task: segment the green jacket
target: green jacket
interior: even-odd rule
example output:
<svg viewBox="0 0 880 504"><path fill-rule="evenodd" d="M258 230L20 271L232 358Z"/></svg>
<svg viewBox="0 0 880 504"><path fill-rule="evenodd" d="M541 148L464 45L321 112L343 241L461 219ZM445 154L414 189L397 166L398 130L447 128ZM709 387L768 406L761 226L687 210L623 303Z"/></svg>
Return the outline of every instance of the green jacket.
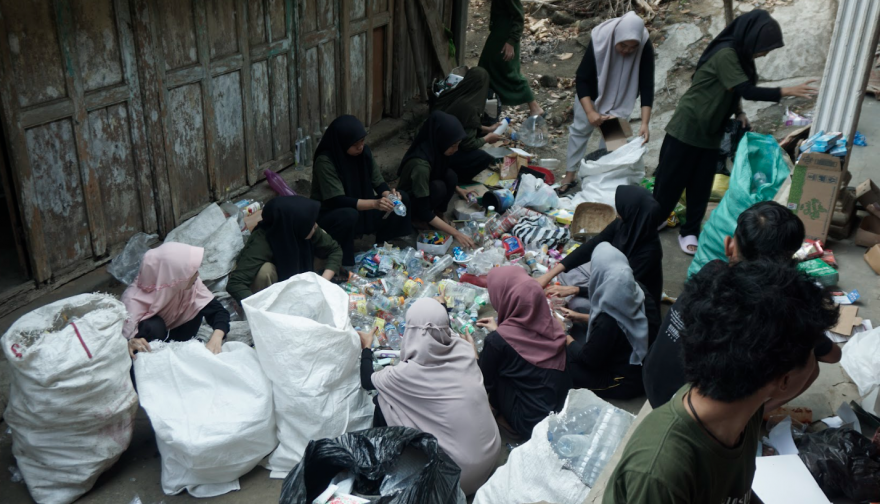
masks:
<svg viewBox="0 0 880 504"><path fill-rule="evenodd" d="M239 302L253 294L251 290L251 284L262 266L273 259L272 251L267 239L265 230L257 228L253 231L247 243L237 259L236 267L230 275L226 291ZM325 269L340 271L342 260L342 249L332 237L319 227L310 241L315 255L326 260Z"/></svg>

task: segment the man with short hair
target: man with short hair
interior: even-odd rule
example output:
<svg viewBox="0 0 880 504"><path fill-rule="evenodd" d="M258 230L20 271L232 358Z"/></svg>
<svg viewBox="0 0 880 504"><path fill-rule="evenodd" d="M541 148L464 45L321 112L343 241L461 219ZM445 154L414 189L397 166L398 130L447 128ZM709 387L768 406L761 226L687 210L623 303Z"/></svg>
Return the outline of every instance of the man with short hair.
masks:
<svg viewBox="0 0 880 504"><path fill-rule="evenodd" d="M797 216L783 206L772 201L758 203L747 209L739 216L734 237L725 237L725 251L730 264L761 259L770 259L791 265L792 257L804 241L805 233L803 224ZM644 361L643 376L645 390L652 407L656 408L667 402L678 389L686 382L681 357L680 336L684 329L681 308L682 301L678 300L671 308L660 327L659 332ZM828 338L823 336L815 348L816 356L820 362L835 363L841 359L841 349ZM716 260L709 263L694 276L715 275L728 266L723 260ZM804 390L818 377L819 371L818 366Z"/></svg>
<svg viewBox="0 0 880 504"><path fill-rule="evenodd" d="M603 504L749 504L763 412L771 410L797 396L809 381L817 365L814 349L826 330L837 323L838 314L829 293L791 266L775 261L760 259L736 263L711 275L696 275L685 286L680 314L683 324L680 342L687 385L683 386L669 402L651 412L635 430L607 486Z"/></svg>

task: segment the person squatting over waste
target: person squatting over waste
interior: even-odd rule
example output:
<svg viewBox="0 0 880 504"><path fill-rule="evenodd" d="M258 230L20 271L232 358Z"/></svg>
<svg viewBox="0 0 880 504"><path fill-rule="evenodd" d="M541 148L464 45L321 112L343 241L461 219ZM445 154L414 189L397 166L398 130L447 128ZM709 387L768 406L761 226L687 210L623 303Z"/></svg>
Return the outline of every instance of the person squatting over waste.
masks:
<svg viewBox="0 0 880 504"><path fill-rule="evenodd" d="M479 358L479 363L489 400L496 413L498 424L520 438L529 438L535 425L553 411L560 411L571 386L571 379L566 370L565 333L561 322L553 316L540 286L520 266L504 266L491 269L487 282L491 305L497 309L497 322L490 317L477 320L477 325L489 331Z"/></svg>
<svg viewBox="0 0 880 504"><path fill-rule="evenodd" d="M268 202L262 211L262 219L253 232L238 257L235 268L228 279L227 292L239 302L253 294L279 281L283 281L295 275L314 270L314 257L325 259L323 278L331 280L341 268L343 252L338 243L316 224L321 205L316 201L300 196L277 196Z"/></svg>
<svg viewBox="0 0 880 504"><path fill-rule="evenodd" d="M328 233L343 249L342 267L353 268L355 264L354 239L366 234L376 234L376 242L380 243L412 233L409 213L402 216L394 213L394 205L390 197L397 197L405 207L409 206L409 197L391 189L383 178L370 149L364 142L367 133L360 121L352 115L344 115L335 119L326 130L315 152L310 198L321 203L317 221L319 227Z"/></svg>
<svg viewBox="0 0 880 504"><path fill-rule="evenodd" d="M567 317L575 323L567 340L567 366L574 388L586 388L605 399L629 399L643 395L642 362L657 333L661 318L658 305L647 293L647 289L633 279L633 273L624 254L608 243L600 243L593 253L593 265L589 281L590 310L588 315L568 310Z"/></svg>
<svg viewBox="0 0 880 504"><path fill-rule="evenodd" d="M169 241L145 253L136 280L123 292L122 299L128 314L123 326L123 335L128 341L129 354L134 360L137 352L150 351L149 341L188 341L196 336L204 318L214 330L206 346L214 354L220 353L223 341L230 328L230 315L199 278L198 271L204 255L204 248Z"/></svg>
<svg viewBox="0 0 880 504"><path fill-rule="evenodd" d="M663 504L749 502L763 414L786 403L801 393L813 374L817 365L814 348L838 319L838 312L828 292L788 263L760 259L736 263L712 275L697 274L685 286L680 313L684 324L680 343L687 382L669 402L652 411L634 431L609 481L603 500L604 504Z"/></svg>
<svg viewBox="0 0 880 504"><path fill-rule="evenodd" d="M459 120L444 112L434 111L428 117L400 163L398 189L401 193L407 193L413 204L413 219L417 225L429 225L455 238L463 246L473 249L474 243L472 239L447 222L443 217L454 194L458 192L461 197L466 199L466 191L457 187L458 177L451 168L450 157L457 152L460 143L467 136Z"/></svg>
<svg viewBox="0 0 880 504"><path fill-rule="evenodd" d="M663 251L655 223L656 217L659 213L659 206L646 189L636 186L620 185L615 192L615 204L618 217L597 235L579 247L537 280L545 288L558 275L565 285L546 288L549 295L562 297L576 296L569 301L569 309L583 313L589 313L589 286L592 255L599 243L608 242L622 252L627 257L635 279L647 288L646 293L658 306L661 298L663 286L662 265Z"/></svg>
<svg viewBox="0 0 880 504"><path fill-rule="evenodd" d="M804 241L805 231L802 221L788 209L773 201L757 203L739 215L734 236L725 238L725 251L730 264L761 259L768 259L792 263L792 257ZM643 378L646 393L653 408L657 408L668 401L686 382L684 365L681 359L680 337L684 330L682 311L684 300L679 298L671 308L661 326L656 340L651 346L644 363ZM813 352L820 362L835 363L841 360L841 350L825 335L819 338ZM708 263L696 275L714 276L728 266L720 259ZM803 390L810 386L819 375L818 365Z"/></svg>
<svg viewBox="0 0 880 504"><path fill-rule="evenodd" d="M700 57L690 87L677 104L674 115L667 126L655 175L654 197L661 206L656 225L662 226L685 190L687 195L686 218L680 230L679 242L681 250L690 255L696 254L700 229L710 196L725 125L732 114L747 128L750 123L742 108L742 99L777 102L784 96L812 97L816 92L810 81L794 87L776 88L757 87L757 74L755 60L784 45L780 26L765 10L756 9L738 17L713 40Z"/></svg>
<svg viewBox="0 0 880 504"><path fill-rule="evenodd" d="M361 383L366 390L378 390L374 426L401 426L415 428L435 436L440 446L461 469L461 487L466 495L471 495L486 482L494 469L501 449L501 438L490 408L473 342L451 332L446 308L435 299L425 298L415 302L406 313L406 327L401 343L399 364L374 373L371 346L374 334L362 332Z"/></svg>
<svg viewBox="0 0 880 504"><path fill-rule="evenodd" d="M478 65L488 72L490 80L490 86L502 104L511 107L528 103L530 116L539 116L545 113L536 101L527 79L522 75L520 65L520 46L525 20L523 6L520 0L493 0L491 4L489 34L481 54Z"/></svg>
<svg viewBox="0 0 880 504"><path fill-rule="evenodd" d="M576 94L573 108L574 118L569 130L566 173L557 192L562 195L576 186L575 176L586 153L588 142L593 132L607 120L622 118L628 120L635 105L636 97L640 95L641 111L641 124L638 134L646 142L650 139L649 125L654 96L654 50L643 20L631 10L621 17L608 20L597 26L591 32L591 38L576 74ZM605 148L604 141L600 135L600 148Z"/></svg>
<svg viewBox="0 0 880 504"><path fill-rule="evenodd" d="M468 136L460 143L458 151L448 158L448 162L462 184L471 181L475 176L495 162L495 158L481 148L487 143L491 144L502 138L493 132L501 123L490 126L482 126L481 117L484 112L489 89L489 76L485 68L475 67L467 71L463 80L453 88L442 93L433 103L432 109L450 114L459 120Z"/></svg>

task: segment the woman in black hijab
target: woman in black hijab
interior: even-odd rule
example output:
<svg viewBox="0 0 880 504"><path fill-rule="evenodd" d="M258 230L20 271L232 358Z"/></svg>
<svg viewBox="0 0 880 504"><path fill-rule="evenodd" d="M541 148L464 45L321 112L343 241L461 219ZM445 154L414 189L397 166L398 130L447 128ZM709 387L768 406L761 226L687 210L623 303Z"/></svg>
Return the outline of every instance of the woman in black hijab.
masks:
<svg viewBox="0 0 880 504"><path fill-rule="evenodd" d="M594 251L600 243L608 242L625 255L632 270L634 279L646 287L646 295L659 304L663 289L662 266L663 251L656 227L656 222L659 206L646 189L638 186L621 185L616 189L615 202L618 217L601 232L571 253L547 273L537 279L545 287L558 275L567 272L562 278L566 285L548 287L548 293L561 297L576 296L569 303L569 309L589 314L589 296L588 287L590 275L590 263Z"/></svg>
<svg viewBox="0 0 880 504"><path fill-rule="evenodd" d="M354 267L354 239L365 234L376 234L376 243L407 235L412 231L409 214L400 216L393 212L394 207L388 196L398 196L405 207L409 207L409 198L389 188L373 158L370 148L365 145L366 130L356 116L344 115L335 119L328 127L315 152L312 181L311 198L322 204L317 221L319 226L332 236L340 245L343 251L342 266Z"/></svg>
<svg viewBox="0 0 880 504"><path fill-rule="evenodd" d="M234 298L239 301L275 283L305 272L314 271L314 257L325 259L323 277L329 281L341 269L342 249L316 222L320 207L320 203L301 196L278 196L268 202L262 212L262 220L253 231L247 243L238 257L235 270L231 273L226 291Z"/></svg>
<svg viewBox="0 0 880 504"><path fill-rule="evenodd" d="M756 86L758 78L754 60L784 45L780 26L765 10L756 9L737 18L711 42L699 60L691 86L678 103L673 117L667 127L655 176L654 196L660 206L656 223L661 226L673 210L683 191L687 192L687 212L685 222L681 227L679 241L682 251L691 255L696 253L698 237L713 183L717 161L726 123L733 114L747 129L750 123L742 110L742 99L777 102L784 96L812 97L816 92L810 81L794 87L778 88L762 88Z"/></svg>
<svg viewBox="0 0 880 504"><path fill-rule="evenodd" d="M407 193L412 204L413 219L454 237L460 244L470 248L474 246L473 240L444 220L443 216L453 195L457 192L465 199L467 193L462 189L457 187L458 177L451 168L450 157L457 152L460 143L467 135L458 119L444 112L435 111L430 114L401 162L398 173L400 178L398 189L403 193Z"/></svg>
<svg viewBox="0 0 880 504"><path fill-rule="evenodd" d="M432 110L445 112L457 118L463 126L467 136L461 143L458 151L449 158L450 166L457 175L460 182L467 182L494 163L494 157L480 148L485 144L497 142L502 137L493 132L501 123L490 126L482 126L481 117L485 109L489 86L489 74L483 67L473 67L467 71L463 79L453 89L443 92L433 103Z"/></svg>

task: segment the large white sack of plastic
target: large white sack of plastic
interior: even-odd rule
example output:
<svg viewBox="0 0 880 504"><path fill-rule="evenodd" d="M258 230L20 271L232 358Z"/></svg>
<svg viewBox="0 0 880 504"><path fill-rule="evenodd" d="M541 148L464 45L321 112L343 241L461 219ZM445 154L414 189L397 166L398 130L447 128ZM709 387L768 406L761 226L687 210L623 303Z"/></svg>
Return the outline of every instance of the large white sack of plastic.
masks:
<svg viewBox="0 0 880 504"><path fill-rule="evenodd" d="M106 294L82 294L41 307L19 318L0 339L6 359L12 371L9 403L3 417L12 429L12 450L32 497L40 504L64 504L72 502L91 489L99 475L114 464L130 444L138 401L130 379L131 362L121 328L127 314L122 302Z"/></svg>
<svg viewBox="0 0 880 504"><path fill-rule="evenodd" d="M841 365L856 385L860 396L865 397L875 388L880 386L880 327L872 330L858 333L849 340L842 348Z"/></svg>
<svg viewBox="0 0 880 504"><path fill-rule="evenodd" d="M566 462L557 455L548 439L548 431L552 414L534 426L530 440L512 450L506 464L498 468L488 481L476 492L474 504L489 504L513 502L527 503L544 501L559 504L582 504L588 496L590 489L576 472L566 467ZM564 408L558 415L564 420L596 407L617 409L587 389L572 389L568 394ZM622 436L616 435L604 440L609 446L595 452L612 453L618 448ZM618 410L628 422L624 427L628 428L634 419L631 414ZM625 435L626 429L621 430Z"/></svg>
<svg viewBox="0 0 880 504"><path fill-rule="evenodd" d="M199 270L199 274L204 283L213 285L214 281L222 279L234 269L235 263L240 252L244 247L244 240L236 216L228 217L216 203L212 203L197 215L170 231L167 235L164 242L177 242L204 248L205 252ZM225 290L224 283L219 290Z"/></svg>
<svg viewBox="0 0 880 504"><path fill-rule="evenodd" d="M161 483L165 494L174 495L186 490L195 497L212 497L240 489L238 478L250 471L277 446L276 430L271 383L262 371L256 352L247 345L237 342L224 343L220 354L215 355L196 339L187 342L151 343L151 353L139 352L134 365L140 401L151 421L162 460Z"/></svg>
<svg viewBox="0 0 880 504"><path fill-rule="evenodd" d="M617 187L621 185L638 185L645 175L644 157L646 150L641 137L636 137L625 145L594 161L581 161L580 172L582 190L571 197L570 207L575 207L582 202L599 202L615 207L615 196Z"/></svg>
<svg viewBox="0 0 880 504"><path fill-rule="evenodd" d="M244 299L242 304L251 328L256 350L264 371L273 384L276 417L279 445L267 462L272 478L283 478L300 461L310 440L338 437L344 433L369 428L372 422L373 405L368 394L361 386L359 377L360 339L351 325L348 312L348 295L340 288L313 272L297 275Z"/></svg>

